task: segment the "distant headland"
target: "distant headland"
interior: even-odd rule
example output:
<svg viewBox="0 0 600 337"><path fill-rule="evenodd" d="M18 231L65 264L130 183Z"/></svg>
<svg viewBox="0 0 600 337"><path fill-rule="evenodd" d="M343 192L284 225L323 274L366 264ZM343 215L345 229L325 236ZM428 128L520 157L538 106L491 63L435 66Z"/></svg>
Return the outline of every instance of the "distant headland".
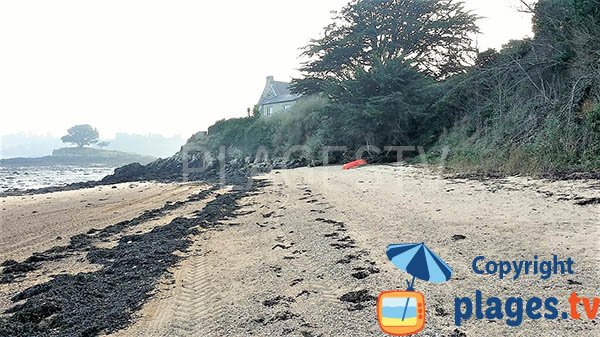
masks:
<svg viewBox="0 0 600 337"><path fill-rule="evenodd" d="M0 166L46 166L61 165L92 166L99 165L106 166L119 166L137 162L141 164L146 164L156 159L155 157L130 153L118 151L106 150L89 147L65 147L53 151L52 155L34 158L16 158L0 159Z"/></svg>

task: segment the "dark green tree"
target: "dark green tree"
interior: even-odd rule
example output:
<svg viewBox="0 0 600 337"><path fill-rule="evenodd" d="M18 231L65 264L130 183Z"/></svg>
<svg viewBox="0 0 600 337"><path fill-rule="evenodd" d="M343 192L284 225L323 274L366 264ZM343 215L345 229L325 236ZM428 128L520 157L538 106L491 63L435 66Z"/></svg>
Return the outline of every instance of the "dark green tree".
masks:
<svg viewBox="0 0 600 337"><path fill-rule="evenodd" d="M313 40L306 46L302 55L310 59L301 68L306 78L295 81L293 88L296 92L308 94L321 91L325 81L332 78L342 80L354 78L357 68L367 69L377 64L386 65L390 60L399 59L426 74L435 78L444 78L464 71L471 64L476 53L472 39L479 30L476 23L478 17L465 9L463 3L453 0L353 0L334 18L334 22L325 28L324 37Z"/></svg>
<svg viewBox="0 0 600 337"><path fill-rule="evenodd" d="M348 145L354 148L365 145L373 145L381 147L390 145L422 143L421 137L437 126L430 123L431 117L430 108L439 95L437 82L420 73L410 66L398 60L392 60L384 64L377 64L367 70L357 70L355 79L328 82L324 89L324 93L331 99L332 105L326 109L328 121L324 122L323 127L328 128L327 134L332 136L326 142Z"/></svg>
<svg viewBox="0 0 600 337"><path fill-rule="evenodd" d="M88 124L84 124L82 125L76 125L72 127L67 130L67 135L63 136L60 140L66 143L71 143L75 144L80 147L87 145L93 144L97 142L99 137L99 131Z"/></svg>

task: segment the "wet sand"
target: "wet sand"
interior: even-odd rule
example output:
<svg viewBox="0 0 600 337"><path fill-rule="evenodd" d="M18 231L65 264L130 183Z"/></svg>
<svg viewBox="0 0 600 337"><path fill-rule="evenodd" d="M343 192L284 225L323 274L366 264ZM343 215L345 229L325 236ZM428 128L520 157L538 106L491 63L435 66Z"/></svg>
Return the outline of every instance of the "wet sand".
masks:
<svg viewBox="0 0 600 337"><path fill-rule="evenodd" d="M406 274L398 270L387 259L384 248L391 243L425 242L453 268L454 275L448 283L437 285L417 280L415 287L426 295L427 324L420 336L509 336L597 336L600 332L597 321L533 320L526 318L519 328L508 327L504 320L467 320L458 329L454 324L454 297L474 297L475 290L481 290L486 297L557 297L559 311L568 310L568 296L574 291L583 296L598 296L600 253L600 204L581 202L600 197L600 184L597 180L551 181L522 178L475 180L444 178L434 170L411 167L369 166L357 170L341 171L339 167L310 168L276 171L261 177L269 184L232 201L238 205L236 209L222 216L206 208L214 196L187 203L162 215L127 228L127 234L143 235L172 221L178 216L191 217L199 210L220 216L211 218L212 225L198 225L198 231L189 235L189 246L173 253L179 258L157 279L149 296L133 313L129 326L113 331L99 331L101 335L126 336L280 336L382 336L375 315L375 298L381 290L405 289ZM116 190L103 186L101 193L112 193L114 205L124 216L118 217L100 206L86 207L80 191L71 191L71 201L42 219L33 210L50 213L51 204L46 211L41 206L48 196L58 200L56 193L36 196L37 200L2 198L12 220L25 225L2 241L0 252L19 262L34 251L52 247L57 235L64 238L138 215L142 210L187 197L205 186L139 184L137 193L125 183ZM477 255L485 255L488 260L514 260L552 257L573 258L575 274L540 280L539 275L525 275L516 280L472 273L471 262ZM8 298L31 285L46 282L54 269L45 266L9 284L0 284L3 309L10 305ZM93 272L107 267L88 262L84 250L59 263L72 263L61 269L67 273ZM92 245L113 249L125 233L115 233ZM35 238L36 246L29 243L19 244L19 236ZM62 227L58 225L74 214L80 219ZM217 189L216 195L226 196L233 192L228 189ZM134 202L136 195L143 201ZM48 226L63 229L48 230Z"/></svg>

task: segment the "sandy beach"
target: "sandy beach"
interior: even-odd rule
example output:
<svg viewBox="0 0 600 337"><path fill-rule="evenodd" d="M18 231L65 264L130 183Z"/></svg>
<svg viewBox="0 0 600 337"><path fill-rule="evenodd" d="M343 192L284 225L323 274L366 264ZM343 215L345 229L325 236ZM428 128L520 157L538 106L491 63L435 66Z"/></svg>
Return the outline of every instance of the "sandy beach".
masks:
<svg viewBox="0 0 600 337"><path fill-rule="evenodd" d="M21 260L26 258L34 252L39 252L67 242L71 236L84 233L93 228L103 228L114 223L130 219L140 214L144 211L162 206L167 201L180 201L199 189L195 186L189 185L177 185L154 183L124 183L93 188L27 196L15 196L1 198L2 212L0 227L2 234L0 238L0 255L4 260L9 259Z"/></svg>
<svg viewBox="0 0 600 337"><path fill-rule="evenodd" d="M455 326L455 297L473 297L478 289L486 296L558 298L558 311L568 311L568 297L574 291L583 296L597 297L600 286L600 205L593 201L600 196L600 184L597 180L551 181L522 177L474 180L445 177L434 169L405 166L369 166L345 172L336 166L275 171L255 178L254 185L245 190L197 183L177 184L135 183L29 196L0 198L1 214L0 261L15 260L2 265L3 281L0 286L0 321L11 327L19 325L36 335L39 327L51 326L52 335L84 334L79 318L84 317L90 334L117 336L380 336L374 302L380 291L405 289L407 275L391 264L384 251L392 243L425 242L454 269L451 281L441 285L416 280L415 288L426 296L427 323L420 336L597 336L600 332L599 320L525 319L518 331L503 320L465 320L460 327ZM480 254L493 261L547 259L554 255L574 260L574 274L540 279L540 275L523 275L516 279L474 274L471 261ZM61 316L78 301L71 293L78 289L81 302L94 298L87 308ZM22 322L23 318L37 317L36 329ZM63 309L40 309L40 303L50 303ZM127 285L114 281L127 276Z"/></svg>

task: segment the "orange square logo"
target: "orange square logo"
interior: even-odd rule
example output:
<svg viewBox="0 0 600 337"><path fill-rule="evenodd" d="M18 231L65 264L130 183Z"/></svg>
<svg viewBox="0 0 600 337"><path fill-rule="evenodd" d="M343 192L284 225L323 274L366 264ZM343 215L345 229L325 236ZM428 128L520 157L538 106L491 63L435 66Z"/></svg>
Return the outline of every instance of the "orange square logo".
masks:
<svg viewBox="0 0 600 337"><path fill-rule="evenodd" d="M425 324L425 300L422 293L411 291L387 291L380 293L378 298L377 307L378 321L382 331L388 334L396 336L404 336L416 334L424 328Z"/></svg>

